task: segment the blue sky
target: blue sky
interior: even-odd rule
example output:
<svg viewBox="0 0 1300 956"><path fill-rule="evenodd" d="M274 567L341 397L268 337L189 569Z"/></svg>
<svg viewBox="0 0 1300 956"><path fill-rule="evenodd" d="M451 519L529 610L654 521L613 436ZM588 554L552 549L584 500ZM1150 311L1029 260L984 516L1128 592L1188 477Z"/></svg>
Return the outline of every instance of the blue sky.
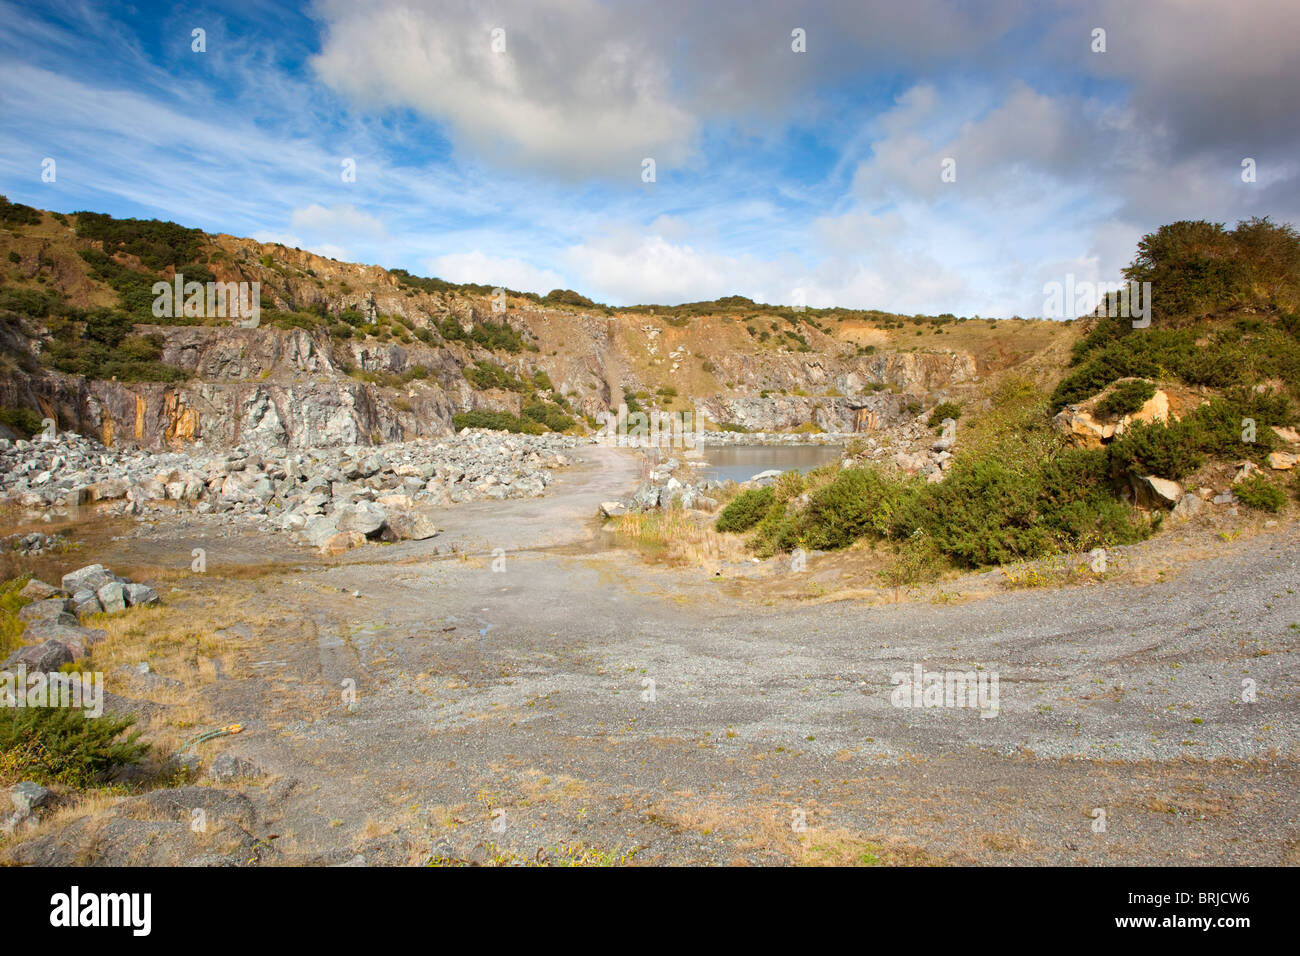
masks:
<svg viewBox="0 0 1300 956"><path fill-rule="evenodd" d="M613 304L686 301L739 293L762 301L994 316L1040 314L1046 281L1116 279L1141 234L1176 218L1234 221L1254 214L1300 223L1300 72L1292 67L1300 8L1293 0L1097 2L910 0L906 3L539 0L492 2L392 0L200 5L45 3L38 9L0 1L0 190L15 200L49 208L160 218L422 274L544 292L561 285ZM1241 161L1256 160L1256 182L1242 182ZM55 159L55 182L41 181L44 159ZM955 182L941 179L943 160L955 159ZM655 160L655 182L642 182L644 159ZM1105 29L1106 51L1093 51L1095 28ZM343 181L344 160L355 161L355 182ZM793 50L795 29L804 31L806 51ZM193 50L195 29L204 30L205 51Z"/></svg>

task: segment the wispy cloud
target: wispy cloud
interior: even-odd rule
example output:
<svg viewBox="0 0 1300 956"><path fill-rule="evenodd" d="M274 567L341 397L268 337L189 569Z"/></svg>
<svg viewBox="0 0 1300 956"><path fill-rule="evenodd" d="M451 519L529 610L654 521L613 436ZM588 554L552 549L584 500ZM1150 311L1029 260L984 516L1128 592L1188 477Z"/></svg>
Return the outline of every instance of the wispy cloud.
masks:
<svg viewBox="0 0 1300 956"><path fill-rule="evenodd" d="M165 218L374 263L539 291L565 285L614 304L685 301L735 293L788 302L798 289L810 304L991 315L1030 314L1039 306L1042 283L1065 272L1113 278L1141 234L1176 218L1234 219L1257 214L1300 221L1300 131L1292 115L1300 84L1287 47L1300 23L1300 9L1286 0L1049 5L993 0L977 11L955 0L915 0L907 4L752 2L701 7L681 0L638 6L599 0L377 1L365 6L323 0L296 10L252 1L222 9L119 10L69 2L38 9L0 2L0 190L27 203ZM1091 52L1091 30L1107 29L1107 53ZM1258 161L1257 182L1241 182L1242 158ZM57 183L40 181L43 158L57 160ZM191 50L192 29L205 29L206 52ZM655 182L641 181L645 157L656 159ZM804 30L807 53L791 49L795 29ZM940 177L944 159L955 160L955 181Z"/></svg>

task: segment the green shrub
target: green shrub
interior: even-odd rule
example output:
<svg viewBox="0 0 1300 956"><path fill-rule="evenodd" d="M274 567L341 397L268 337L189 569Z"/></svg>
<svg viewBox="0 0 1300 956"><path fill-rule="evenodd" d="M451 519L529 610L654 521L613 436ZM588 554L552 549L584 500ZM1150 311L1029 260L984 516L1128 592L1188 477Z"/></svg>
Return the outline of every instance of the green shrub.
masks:
<svg viewBox="0 0 1300 956"><path fill-rule="evenodd" d="M1006 563L1046 554L1053 545L1051 534L1037 519L1039 511L1038 489L1028 476L1007 467L993 456L960 462L952 467L942 483L931 485L905 504L894 523L895 537L910 537L918 531L927 536L938 550L962 565L972 567Z"/></svg>
<svg viewBox="0 0 1300 956"><path fill-rule="evenodd" d="M43 421L42 415L38 412L28 408L16 407L18 408L0 408L0 422L22 436L27 437L33 436L42 429Z"/></svg>
<svg viewBox="0 0 1300 956"><path fill-rule="evenodd" d="M458 431L463 428L479 428L529 434L542 434L544 430L543 426L537 422L519 417L509 413L486 410L476 410L454 414L453 419L454 428Z"/></svg>
<svg viewBox="0 0 1300 956"><path fill-rule="evenodd" d="M764 518L772 506L774 499L774 493L771 487L745 489L729 502L720 514L715 524L716 530L721 533L732 533L748 531Z"/></svg>
<svg viewBox="0 0 1300 956"><path fill-rule="evenodd" d="M887 533L909 496L902 483L889 481L873 469L842 469L834 480L813 492L803 513L801 527L804 539L810 548L831 550L846 547L863 536L880 537Z"/></svg>
<svg viewBox="0 0 1300 956"><path fill-rule="evenodd" d="M1196 408L1182 420L1164 425L1158 422L1133 424L1108 447L1115 474L1138 476L1153 474L1178 481L1201 466L1207 458L1223 459L1245 457L1260 462L1276 444L1270 425L1286 425L1292 418L1292 405L1285 396L1234 388L1224 395ZM1256 422L1254 441L1245 441L1243 434L1247 418Z"/></svg>
<svg viewBox="0 0 1300 956"><path fill-rule="evenodd" d="M529 392L528 385L518 376L496 363L488 361L484 361L464 370L464 376L476 390L500 389L522 393Z"/></svg>
<svg viewBox="0 0 1300 956"><path fill-rule="evenodd" d="M9 225L38 225L41 221L41 214L38 209L19 203L12 203L4 196L0 194L0 222Z"/></svg>
<svg viewBox="0 0 1300 956"><path fill-rule="evenodd" d="M104 254L110 257L119 252L137 256L145 267L152 270L161 270L170 265L181 269L186 263L194 263L199 256L206 237L201 230L183 227L173 222L156 220L120 219L104 214L89 212L77 212L77 235L83 238L102 241Z"/></svg>
<svg viewBox="0 0 1300 956"><path fill-rule="evenodd" d="M792 550L801 544L801 525L800 516L790 510L786 502L777 501L758 524L755 530L753 545L760 556L769 557L775 554Z"/></svg>
<svg viewBox="0 0 1300 956"><path fill-rule="evenodd" d="M23 576L5 582L0 588L0 661L22 645L21 635L25 627L24 623L18 619L18 611L30 601L22 596L18 594L31 578Z"/></svg>
<svg viewBox="0 0 1300 956"><path fill-rule="evenodd" d="M908 538L920 531L935 550L964 567L978 567L1040 557L1062 550L1128 543L1142 539L1150 529L1133 521L1130 509L1114 496L1107 453L1101 450L1067 449L1013 468L996 448L976 458L959 459L942 483L923 485L898 508L890 530L893 538Z"/></svg>
<svg viewBox="0 0 1300 956"><path fill-rule="evenodd" d="M1235 483L1232 490L1243 503L1252 508L1272 513L1280 511L1286 502L1286 496L1284 491L1264 476L1256 474Z"/></svg>
<svg viewBox="0 0 1300 956"><path fill-rule="evenodd" d="M0 311L12 312L35 318L42 318L50 315L52 310L62 301L62 296L51 291L28 289L5 289L0 292Z"/></svg>
<svg viewBox="0 0 1300 956"><path fill-rule="evenodd" d="M15 774L42 782L84 787L101 781L108 772L120 766L138 762L148 753L149 745L138 742L140 731L118 740L135 722L134 715L118 718L105 715L89 719L81 709L58 707L0 707L0 766L14 765Z"/></svg>
<svg viewBox="0 0 1300 956"><path fill-rule="evenodd" d="M562 289L553 289L541 300L545 303L590 308L596 307L596 303L590 299L572 290Z"/></svg>
<svg viewBox="0 0 1300 956"><path fill-rule="evenodd" d="M1173 480L1180 480L1203 463L1204 457L1197 446L1192 426L1186 422L1173 422L1167 426L1159 422L1134 424L1125 430L1122 436L1108 446L1109 456L1117 474L1137 476L1154 475Z"/></svg>
<svg viewBox="0 0 1300 956"><path fill-rule="evenodd" d="M560 432L566 431L574 427L576 423L573 418L565 414L561 408L553 403L541 401L525 403L521 410L522 417L542 425L551 431Z"/></svg>
<svg viewBox="0 0 1300 956"><path fill-rule="evenodd" d="M945 401L936 406L931 415L928 421L928 425L932 427L940 425L946 419L958 420L961 415L961 407L957 403L949 401Z"/></svg>
<svg viewBox="0 0 1300 956"><path fill-rule="evenodd" d="M491 350L500 350L515 354L528 347L521 335L512 327L506 323L475 323L469 335L469 339L475 343Z"/></svg>
<svg viewBox="0 0 1300 956"><path fill-rule="evenodd" d="M1118 418L1137 412L1155 395L1156 389L1154 383L1141 379L1134 379L1121 382L1096 406L1097 413L1106 418Z"/></svg>

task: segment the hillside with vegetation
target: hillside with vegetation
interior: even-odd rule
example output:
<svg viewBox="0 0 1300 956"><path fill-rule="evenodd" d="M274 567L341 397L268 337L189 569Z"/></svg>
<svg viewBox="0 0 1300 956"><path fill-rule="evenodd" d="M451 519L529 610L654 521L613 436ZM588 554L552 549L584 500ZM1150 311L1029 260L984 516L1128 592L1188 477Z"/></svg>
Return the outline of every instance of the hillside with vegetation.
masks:
<svg viewBox="0 0 1300 956"><path fill-rule="evenodd" d="M1229 487L1246 507L1277 513L1300 491L1295 466L1297 410L1300 397L1300 238L1292 227L1255 219L1231 229L1209 222L1175 222L1144 238L1124 278L1153 284L1153 311L1149 327L1103 313L1087 319L1054 388L1042 389L1012 369L994 386L979 413L961 421L961 441L948 475L935 484L867 464L784 475L772 487L742 491L727 505L716 522L719 532L746 532L759 555L802 549L841 549L860 541L894 548L895 556L882 575L891 580L918 580L950 568L975 568L1135 542L1156 530L1187 489ZM1072 428L1079 413L1096 431Z"/></svg>
<svg viewBox="0 0 1300 956"><path fill-rule="evenodd" d="M731 296L707 302L610 308L569 289L537 295L334 261L296 249L205 233L173 223L46 212L2 200L0 215L0 325L8 383L0 392L0 424L29 435L46 419L105 438L159 445L198 439L234 441L254 426L247 409L279 402L283 445L296 441L294 415L307 418L301 432L320 440L319 419L347 411L361 440L390 441L477 426L529 433L591 433L601 413L624 402L632 410L703 410L706 427L727 431L854 431L877 394L897 394L890 415L926 417L938 436L944 418L955 419L960 437L941 482L870 460L851 444L848 468L837 465L737 494L718 519L719 531L742 535L759 555L872 543L896 551L897 574L915 576L1132 542L1153 533L1174 500L1160 500L1160 489L1226 488L1250 508L1286 508L1292 454L1300 374L1300 240L1292 227L1257 218L1230 228L1211 222L1172 223L1143 238L1124 278L1152 284L1152 319L1146 328L1106 311L1076 322L899 315L870 310L798 309ZM226 316L154 316L152 285L179 275L191 282L260 282L261 325L253 330Z"/></svg>

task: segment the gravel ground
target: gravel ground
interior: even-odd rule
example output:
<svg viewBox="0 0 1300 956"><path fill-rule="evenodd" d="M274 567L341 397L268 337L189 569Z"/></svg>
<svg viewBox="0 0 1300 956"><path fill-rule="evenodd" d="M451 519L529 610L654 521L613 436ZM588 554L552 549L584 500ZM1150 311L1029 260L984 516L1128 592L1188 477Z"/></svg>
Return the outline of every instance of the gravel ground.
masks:
<svg viewBox="0 0 1300 956"><path fill-rule="evenodd" d="M1186 560L1168 580L1001 592L966 602L871 605L858 601L756 607L704 572L650 567L632 554L597 547L595 505L635 484L638 462L624 451L590 446L543 499L461 505L439 516L446 529L437 539L369 549L335 561L250 539L224 539L216 549L228 562L280 560L285 573L260 583L267 618L229 631L246 666L204 693L215 720L242 720L248 730L224 746L267 771L263 785L243 788L261 802L258 826L280 838L264 862L536 861L593 848L612 861L709 864L811 862L1104 863L1300 863L1299 764L1300 529L1292 522L1223 547L1212 559ZM998 675L996 717L973 707L893 707L894 674L927 671ZM94 559L110 564L183 562L203 526L180 524L123 538ZM214 573L168 600L184 606L212 602L214 626L241 625L220 611L221 590L254 586ZM76 841L76 827L31 844L18 858L49 863ZM358 700L349 708L338 688L355 680ZM177 844L170 859L193 862L200 854Z"/></svg>

